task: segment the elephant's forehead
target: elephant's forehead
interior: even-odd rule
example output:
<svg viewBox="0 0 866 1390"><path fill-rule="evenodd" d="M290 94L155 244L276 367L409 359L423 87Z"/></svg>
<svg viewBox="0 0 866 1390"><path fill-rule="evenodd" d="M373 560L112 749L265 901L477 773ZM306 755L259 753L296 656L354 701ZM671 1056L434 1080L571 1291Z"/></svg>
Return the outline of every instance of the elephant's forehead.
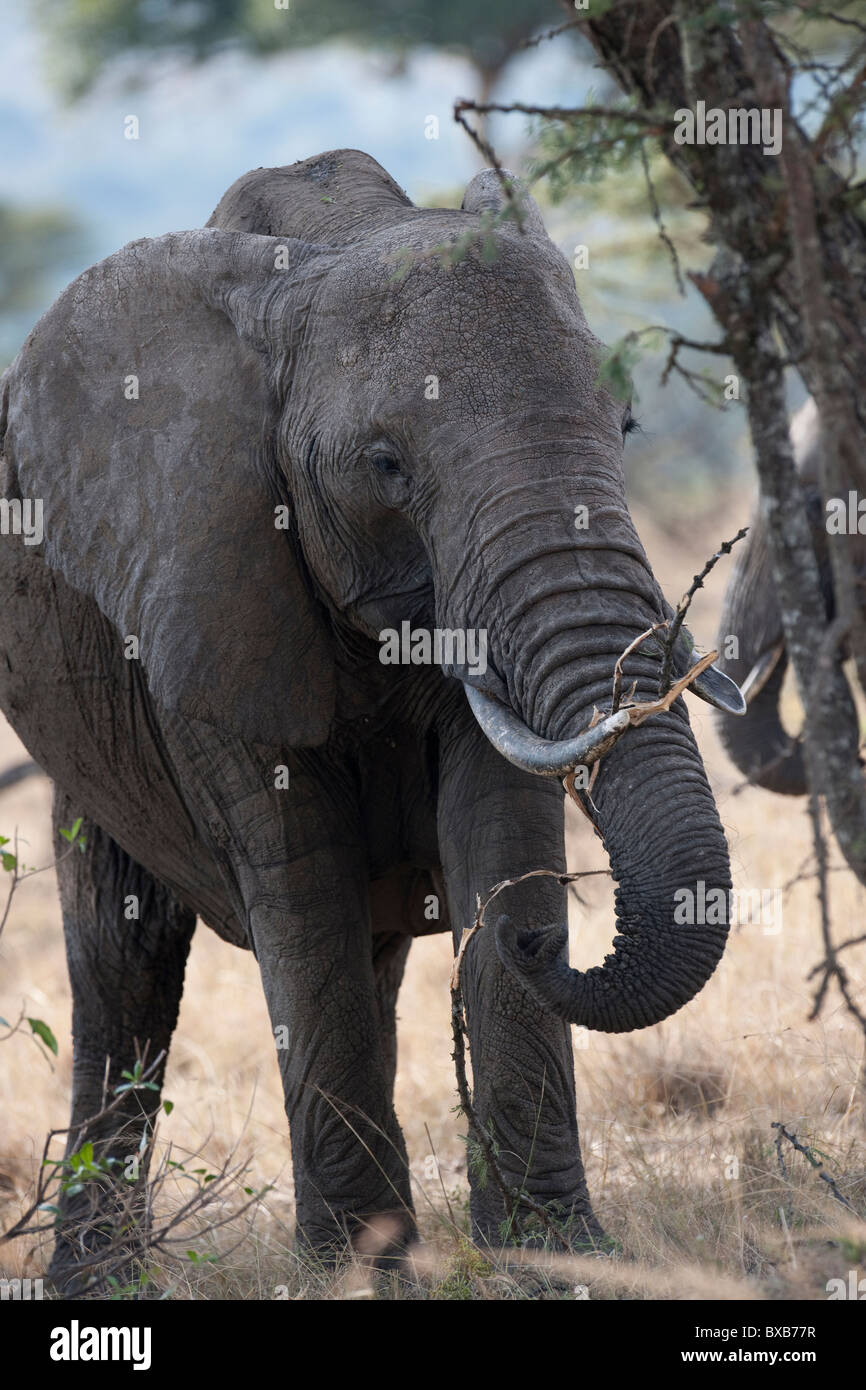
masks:
<svg viewBox="0 0 866 1390"><path fill-rule="evenodd" d="M462 233L457 237L447 222L443 228L427 228L425 237L403 235L369 246L354 248L329 279L321 306L337 330L336 360L345 370L407 386L420 375L487 375L487 390L495 393L497 379L504 389L513 389L515 375L534 390L540 378L563 377L563 384L587 386L595 379L599 345L585 322L568 264L552 244L503 232L476 241Z"/></svg>

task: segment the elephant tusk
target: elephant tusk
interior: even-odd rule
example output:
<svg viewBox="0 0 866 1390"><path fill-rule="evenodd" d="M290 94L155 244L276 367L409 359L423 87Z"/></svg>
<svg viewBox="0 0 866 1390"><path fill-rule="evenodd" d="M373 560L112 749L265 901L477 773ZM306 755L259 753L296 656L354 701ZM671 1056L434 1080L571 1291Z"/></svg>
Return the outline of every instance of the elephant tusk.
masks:
<svg viewBox="0 0 866 1390"><path fill-rule="evenodd" d="M785 642L780 640L774 647L764 652L755 663L741 686L741 693L747 705L760 693L776 668L785 650Z"/></svg>
<svg viewBox="0 0 866 1390"><path fill-rule="evenodd" d="M747 703L745 686L741 690L733 680L712 664L692 681L689 688L696 694L715 707L731 715L742 716L747 713Z"/></svg>
<svg viewBox="0 0 866 1390"><path fill-rule="evenodd" d="M548 741L535 734L506 706L490 698L475 687L464 683L469 705L484 734L498 751L513 764L525 771L543 776L561 778L578 766L590 766L609 750L630 725L629 712L624 709L603 719L573 739L558 741Z"/></svg>

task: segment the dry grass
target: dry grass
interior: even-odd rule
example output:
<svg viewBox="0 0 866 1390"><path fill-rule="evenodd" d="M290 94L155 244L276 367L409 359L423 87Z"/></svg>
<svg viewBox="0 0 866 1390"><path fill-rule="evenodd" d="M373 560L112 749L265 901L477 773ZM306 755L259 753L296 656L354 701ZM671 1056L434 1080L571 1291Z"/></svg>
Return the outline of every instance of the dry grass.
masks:
<svg viewBox="0 0 866 1390"><path fill-rule="evenodd" d="M600 1218L620 1249L607 1258L585 1258L526 1277L513 1261L488 1264L466 1239L466 1171L450 1053L448 977L452 950L444 936L417 941L401 997L397 1107L407 1138L423 1235L427 1297L484 1299L566 1297L670 1299L731 1297L825 1299L828 1279L863 1271L866 1231L837 1203L806 1162L786 1145L787 1179L779 1171L770 1121L781 1120L821 1151L828 1169L859 1212L866 1212L863 1040L833 991L821 1019L808 1024L812 990L805 977L821 953L813 882L804 882L785 895L782 929L773 935L757 925L734 930L724 962L700 997L678 1015L648 1032L623 1036L575 1035L578 1111L590 1189ZM194 1265L181 1250L156 1276L157 1288L175 1298L373 1297L365 1269L350 1265L336 1278L297 1259L292 1250L293 1198L289 1149L276 1061L255 961L201 928L194 943L165 1092L176 1108L161 1124L162 1138L217 1169L235 1148L251 1161L247 1184L272 1187L258 1211L213 1236L191 1230L188 1247L220 1258ZM60 1043L53 1070L23 1034L0 1048L0 1225L8 1226L27 1201L46 1129L66 1122L71 1070L70 1009L57 900L52 875L46 873L21 887L1 945L0 1014L17 1018L20 1007L49 1021ZM738 777L719 751L707 707L688 701L728 833L736 887L776 889L796 874L812 845L805 805L752 790L732 795ZM706 556L742 519L738 516L676 546L639 518L640 529L667 594L676 599ZM13 789L0 802L0 831L26 836L29 864L50 859L48 788L41 780ZM610 882L590 879L580 885L586 908L573 907L573 958L582 967L600 961L613 936ZM864 894L846 873L831 877L832 912L837 937L863 922ZM4 1275L37 1275L48 1251L21 1240L0 1252ZM570 868L603 867L600 847L576 815L570 820ZM721 566L708 595L699 595L692 612L692 631L707 645L728 567ZM866 951L847 952L847 966L863 1000ZM20 755L20 746L5 725L0 732L0 767Z"/></svg>

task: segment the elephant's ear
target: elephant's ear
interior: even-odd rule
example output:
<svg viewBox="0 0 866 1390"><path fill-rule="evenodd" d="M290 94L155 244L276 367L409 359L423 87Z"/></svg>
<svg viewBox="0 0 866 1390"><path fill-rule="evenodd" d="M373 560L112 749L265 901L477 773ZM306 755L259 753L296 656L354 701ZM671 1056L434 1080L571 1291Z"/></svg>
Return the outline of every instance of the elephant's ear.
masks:
<svg viewBox="0 0 866 1390"><path fill-rule="evenodd" d="M296 541L281 523L289 500L271 454L277 419L272 381L284 390L292 341L329 262L326 248L207 229L133 243L75 280L38 324L10 371L6 450L21 496L43 499L44 560L76 589L92 596L123 639L135 637L149 689L162 705L234 732L246 740L297 746L320 744L327 736L333 714L335 682L327 615L311 591ZM86 634L69 634L70 644L86 642ZM135 658L136 644L125 643L125 653Z"/></svg>
<svg viewBox="0 0 866 1390"><path fill-rule="evenodd" d="M503 170L501 176L495 169L489 168L478 172L467 185L461 205L461 211L478 214L489 213L498 214L506 209L506 195L503 185L503 179L510 185L512 196L521 211L521 218L524 230L527 234L547 239L547 234L539 208L520 180L508 170ZM503 228L515 227L515 223L503 222Z"/></svg>
<svg viewBox="0 0 866 1390"><path fill-rule="evenodd" d="M283 167L254 169L239 178L226 192L206 225L269 235L296 236L342 246L360 240L381 227L418 216L418 211L383 167L367 153L351 149L339 149Z"/></svg>

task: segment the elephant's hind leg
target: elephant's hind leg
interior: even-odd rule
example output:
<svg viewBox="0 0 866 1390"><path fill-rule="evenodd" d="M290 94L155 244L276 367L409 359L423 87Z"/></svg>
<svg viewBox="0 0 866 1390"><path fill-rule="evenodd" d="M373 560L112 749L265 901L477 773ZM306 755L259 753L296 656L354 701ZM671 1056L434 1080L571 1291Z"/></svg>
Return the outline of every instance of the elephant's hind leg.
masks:
<svg viewBox="0 0 866 1390"><path fill-rule="evenodd" d="M135 1228L144 1206L145 1163L139 1156L139 1146L159 1106L165 1059L177 1018L188 952L196 915L179 904L168 889L132 859L101 828L87 821L80 827L86 848L70 847L58 831L73 824L76 814L75 801L57 788L54 803L55 841L67 956L72 991L74 1052L72 1106L67 1156L91 1142L95 1160L115 1159L104 1178L94 1177L78 1185L81 1190L64 1196L51 1274L60 1290L76 1296L90 1287L97 1292L99 1277L114 1273L123 1284L131 1275L142 1241ZM158 1089L138 1087L123 1093L119 1104L105 1115L125 1071L133 1072L137 1058L144 1058L145 1067L163 1055L148 1080Z"/></svg>

